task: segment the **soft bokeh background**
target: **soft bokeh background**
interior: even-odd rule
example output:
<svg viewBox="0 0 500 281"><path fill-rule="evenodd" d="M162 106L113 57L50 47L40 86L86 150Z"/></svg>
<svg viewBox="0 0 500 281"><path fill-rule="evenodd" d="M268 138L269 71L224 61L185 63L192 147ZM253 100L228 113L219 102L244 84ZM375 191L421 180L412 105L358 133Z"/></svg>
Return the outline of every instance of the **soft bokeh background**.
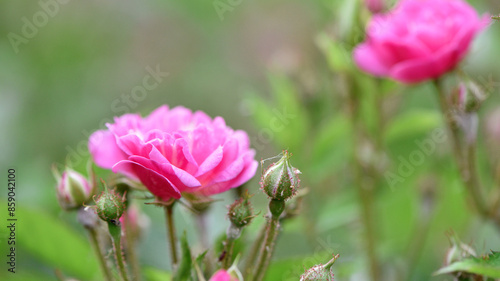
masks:
<svg viewBox="0 0 500 281"><path fill-rule="evenodd" d="M337 280L363 280L366 268L356 196L350 172L350 131L340 80L330 69L317 43L319 34L339 39L349 25L348 13L351 0L193 1L69 0L67 4L58 4L53 16L35 30L33 36L15 47L9 39L10 32L22 36L25 17L30 23L42 9L38 1L0 1L0 148L0 162L5 178L7 167L16 167L18 177L17 196L19 221L17 231L17 277L6 273L4 212L2 210L1 247L2 252L0 280L54 280L54 268L61 268L66 274L85 280L95 277L95 262L91 256L78 256L89 253L84 231L75 221L75 215L62 212L57 204L50 167L54 163L64 164L66 157L82 173L87 161L86 142L90 133L100 128L114 116L129 112L147 114L161 104L182 105L195 110L202 110L213 116L223 116L231 127L248 130L257 151L257 159L273 157L286 147L295 155L293 165L304 171L303 184L311 189L302 215L284 226L271 271L287 280L296 280L305 266L326 261L332 252L341 253L336 276ZM472 215L446 144L442 144L402 183L392 188L383 182L376 192L377 248L387 280L449 280L430 276L439 267L449 244L445 232L453 229L465 242L472 243L481 253L500 248L498 234L493 227ZM427 84L405 88L391 85L399 90L387 99L389 132L384 137L392 169L397 169L398 156L407 157L416 148L415 140L424 140L432 130L442 126L432 89ZM476 81L490 81L490 99L480 112L486 118L499 104L500 73L498 69L499 23L481 34L463 67ZM140 258L143 266L169 270L162 210L146 205L143 209L150 217L150 226L141 243ZM210 233L213 240L223 234L229 222L221 220L232 196L226 193L214 207L210 219ZM148 68L168 72L168 76L143 97L126 99L148 74ZM285 130L266 135L274 109L280 111L286 107L295 116ZM488 136L481 121L483 175L489 180L494 161L488 162L484 156L498 151L498 146ZM177 214L179 232L186 230L193 246L199 241L190 212L180 208ZM255 195L256 210L265 210L265 197L257 191L260 172L248 186ZM499 13L498 1L469 1L481 12ZM253 237L264 219L259 218L250 229L247 238ZM231 7L222 13L216 11L216 4ZM1 202L4 211L6 192L1 191ZM423 236L423 247L412 247ZM349 40L342 45L347 50L353 47ZM106 172L99 170L99 175L106 178Z"/></svg>

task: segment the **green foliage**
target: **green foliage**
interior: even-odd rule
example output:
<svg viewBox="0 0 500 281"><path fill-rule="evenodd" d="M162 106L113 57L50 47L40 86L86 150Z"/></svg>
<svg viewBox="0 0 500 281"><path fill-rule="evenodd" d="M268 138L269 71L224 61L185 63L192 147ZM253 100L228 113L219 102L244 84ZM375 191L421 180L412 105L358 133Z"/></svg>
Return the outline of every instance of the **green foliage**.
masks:
<svg viewBox="0 0 500 281"><path fill-rule="evenodd" d="M202 253L198 255L194 261L195 266L196 266L200 269L204 268L203 267L203 262L206 257L206 255L208 252L208 250L207 250Z"/></svg>
<svg viewBox="0 0 500 281"><path fill-rule="evenodd" d="M459 272L463 272L476 275L483 276L491 278L500 278L500 252L493 252L490 254L479 258L475 257L469 257L451 264L438 270L435 275L445 274Z"/></svg>
<svg viewBox="0 0 500 281"><path fill-rule="evenodd" d="M192 276L193 262L189 245L187 239L187 235L185 231L180 240L181 244L181 247L182 257L179 264L179 267L174 277L173 281L183 281L192 280Z"/></svg>
<svg viewBox="0 0 500 281"><path fill-rule="evenodd" d="M171 277L171 273L163 271L160 270L152 267L147 267L143 268L143 273L147 281L160 281L171 280L172 276Z"/></svg>
<svg viewBox="0 0 500 281"><path fill-rule="evenodd" d="M77 231L69 227L59 219L51 216L39 210L32 210L24 207L17 209L17 214L19 218L19 228L17 232L17 238L19 242L19 247L28 251L52 267L60 270L65 274L84 280L95 280L100 271L92 249L86 240L79 232L82 233L83 229Z"/></svg>

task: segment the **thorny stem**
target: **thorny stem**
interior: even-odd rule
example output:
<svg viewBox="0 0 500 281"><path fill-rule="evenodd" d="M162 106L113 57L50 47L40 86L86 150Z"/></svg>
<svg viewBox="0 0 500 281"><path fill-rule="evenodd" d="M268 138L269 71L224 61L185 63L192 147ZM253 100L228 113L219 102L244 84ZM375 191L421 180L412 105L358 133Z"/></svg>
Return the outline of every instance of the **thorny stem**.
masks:
<svg viewBox="0 0 500 281"><path fill-rule="evenodd" d="M177 240L176 236L174 220L173 215L173 209L174 203L169 204L164 206L165 210L166 222L167 225L168 239L170 246L171 255L172 263L172 269L174 272L178 263L177 244Z"/></svg>
<svg viewBox="0 0 500 281"><path fill-rule="evenodd" d="M271 216L268 220L264 242L261 247L260 252L259 258L257 260L258 264L255 270L254 279L250 279L255 281L259 281L263 280L269 264L274 251L275 243L279 230L279 217Z"/></svg>
<svg viewBox="0 0 500 281"><path fill-rule="evenodd" d="M380 280L379 267L375 249L376 240L375 239L375 227L373 217L374 208L373 205L373 187L371 186L367 188L367 184L363 183L363 179L359 179L358 182L362 182L357 184L358 188L358 193L361 201L362 221L365 229L364 230L367 254L369 259L370 269L370 273L372 281L376 281Z"/></svg>
<svg viewBox="0 0 500 281"><path fill-rule="evenodd" d="M273 254L276 241L279 232L280 226L280 218L282 214L286 208L286 204L284 200L272 198L269 202L269 210L268 221L266 229L266 234L260 250L259 256L257 260L257 266L254 273L254 278L249 279L256 281L260 281L264 279L266 272Z"/></svg>
<svg viewBox="0 0 500 281"><path fill-rule="evenodd" d="M482 218L487 219L491 219L500 230L500 218L493 212L491 212L483 196L482 191L483 191L477 171L476 156L476 141L462 141L460 138L460 129L453 116L453 112L451 107L447 100L446 95L438 79L433 81L437 91L441 110L444 117L447 128L452 139L452 141L454 156L458 166L461 178L469 194L472 203L475 209Z"/></svg>
<svg viewBox="0 0 500 281"><path fill-rule="evenodd" d="M102 272L106 281L111 281L113 280L112 275L105 258L101 250L100 244L98 239L98 235L96 229L90 227L86 227L87 230L89 234L90 240L90 241L98 259L101 269Z"/></svg>
<svg viewBox="0 0 500 281"><path fill-rule="evenodd" d="M241 230L241 229L231 224L227 232L227 237L225 242L224 243L224 250L225 254L223 259L222 262L222 268L226 270L230 268L232 263L233 257L233 250L236 239L240 236Z"/></svg>
<svg viewBox="0 0 500 281"><path fill-rule="evenodd" d="M119 270L120 276L123 281L128 281L129 279L125 263L123 256L121 245L121 229L120 225L117 225L113 222L108 222L108 227L110 235L111 234L113 245L117 266Z"/></svg>
<svg viewBox="0 0 500 281"><path fill-rule="evenodd" d="M231 266L234 245L235 239L232 239L228 238L225 242L224 248L225 254L225 256L223 260L222 261L222 268L226 270Z"/></svg>

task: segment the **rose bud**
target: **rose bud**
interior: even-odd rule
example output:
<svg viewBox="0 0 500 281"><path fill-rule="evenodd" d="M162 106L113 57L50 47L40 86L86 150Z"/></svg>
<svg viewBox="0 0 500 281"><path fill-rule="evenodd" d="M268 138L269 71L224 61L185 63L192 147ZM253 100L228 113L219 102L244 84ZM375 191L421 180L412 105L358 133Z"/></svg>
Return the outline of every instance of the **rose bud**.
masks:
<svg viewBox="0 0 500 281"><path fill-rule="evenodd" d="M295 195L299 186L300 181L298 175L301 172L297 169L293 168L290 164L289 160L291 156L288 151L284 151L283 156L278 162L274 163L267 169L262 178L261 185L263 190L270 198L275 200L284 201L290 198Z"/></svg>
<svg viewBox="0 0 500 281"><path fill-rule="evenodd" d="M339 257L338 253L337 255L332 258L328 263L324 264L320 264L313 267L308 270L301 276L300 281L333 281L334 279L334 275L331 270L332 266Z"/></svg>
<svg viewBox="0 0 500 281"><path fill-rule="evenodd" d="M103 191L95 201L96 205L95 206L95 210L98 216L104 221L117 223L120 218L125 210L125 206L124 197L122 197L113 190L109 191L105 186L105 191Z"/></svg>
<svg viewBox="0 0 500 281"><path fill-rule="evenodd" d="M232 224L237 227L241 228L249 224L253 218L253 211L252 206L249 200L251 197L246 190L242 198L238 199L232 204L229 207L228 216Z"/></svg>
<svg viewBox="0 0 500 281"><path fill-rule="evenodd" d="M84 203L88 201L94 194L94 186L91 182L81 174L68 167L67 166L61 175L54 165L53 170L52 168L55 179L57 180L57 196L60 206L65 210L69 210L77 208L82 207Z"/></svg>

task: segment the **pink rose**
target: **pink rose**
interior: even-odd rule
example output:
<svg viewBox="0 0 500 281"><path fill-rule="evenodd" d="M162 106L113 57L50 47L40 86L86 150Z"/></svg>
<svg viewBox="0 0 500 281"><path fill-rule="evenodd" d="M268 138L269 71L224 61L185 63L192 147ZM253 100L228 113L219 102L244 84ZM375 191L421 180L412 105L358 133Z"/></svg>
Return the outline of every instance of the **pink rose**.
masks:
<svg viewBox="0 0 500 281"><path fill-rule="evenodd" d="M149 190L153 194L163 200L174 198L179 199L182 192L195 193L202 195L210 195L223 192L231 188L238 187L254 176L258 165L254 159L255 151L249 148L249 138L245 131L234 131L226 125L222 117L211 118L201 111L194 112L183 107L177 107L170 109L166 106L162 106L144 118L136 114L126 114L120 117L115 117L115 124L107 124L108 130L100 130L91 135L89 142L89 150L96 164L101 167L110 169L141 181Z"/></svg>
<svg viewBox="0 0 500 281"><path fill-rule="evenodd" d="M386 14L376 14L371 20L367 29L367 37L365 42L356 47L353 55L355 61L360 68L376 76L387 77L406 83L415 83L436 78L453 69L465 56L473 39L489 22L488 17L480 18L472 7L462 0L402 0L393 11Z"/></svg>
<svg viewBox="0 0 500 281"><path fill-rule="evenodd" d="M237 281L239 280L235 278L230 275L227 271L223 270L219 270L213 275L209 281Z"/></svg>

